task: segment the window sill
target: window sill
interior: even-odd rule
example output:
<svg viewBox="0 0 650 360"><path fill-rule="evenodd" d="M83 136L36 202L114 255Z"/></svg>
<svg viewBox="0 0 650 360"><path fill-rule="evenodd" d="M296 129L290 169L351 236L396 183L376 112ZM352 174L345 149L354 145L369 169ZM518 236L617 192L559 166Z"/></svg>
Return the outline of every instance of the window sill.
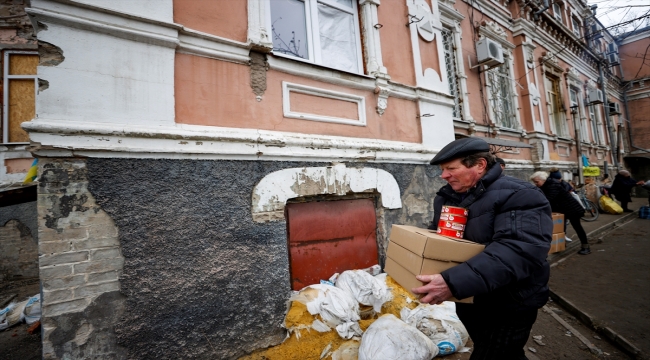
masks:
<svg viewBox="0 0 650 360"><path fill-rule="evenodd" d="M283 54L284 53L272 52L271 53L273 56L291 61L296 61L296 62L325 70L337 72L348 75L357 76L361 76L361 77L374 79L375 77L361 73L351 72L330 67L323 65L321 65L311 61L297 57Z"/></svg>

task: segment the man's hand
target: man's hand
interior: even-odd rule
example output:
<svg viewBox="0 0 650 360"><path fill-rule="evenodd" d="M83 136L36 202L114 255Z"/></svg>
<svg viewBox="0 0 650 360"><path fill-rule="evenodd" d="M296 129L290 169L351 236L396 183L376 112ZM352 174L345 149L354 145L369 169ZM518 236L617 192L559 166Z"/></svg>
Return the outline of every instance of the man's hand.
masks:
<svg viewBox="0 0 650 360"><path fill-rule="evenodd" d="M439 304L453 296L443 277L439 273L434 275L419 275L415 277L420 281L429 283L419 288L413 288L411 292L418 294L427 294L420 299L420 303Z"/></svg>

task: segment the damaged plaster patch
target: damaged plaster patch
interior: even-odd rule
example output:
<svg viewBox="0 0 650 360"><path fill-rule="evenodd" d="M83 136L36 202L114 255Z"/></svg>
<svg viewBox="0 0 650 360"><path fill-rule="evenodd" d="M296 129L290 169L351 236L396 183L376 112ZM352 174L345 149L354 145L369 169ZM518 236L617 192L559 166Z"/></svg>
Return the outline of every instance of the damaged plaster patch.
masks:
<svg viewBox="0 0 650 360"><path fill-rule="evenodd" d="M38 49L40 61L39 62L39 66L56 66L63 62L65 58L63 55L63 50L57 46L53 45L53 44L38 40Z"/></svg>
<svg viewBox="0 0 650 360"><path fill-rule="evenodd" d="M257 101L261 101L264 94L267 88L266 77L266 73L268 69L268 64L266 54L261 53L252 51L250 53L250 85L253 91L256 96Z"/></svg>
<svg viewBox="0 0 650 360"><path fill-rule="evenodd" d="M253 189L252 202L252 212L253 220L257 222L284 220L284 207L288 199L305 196L330 194L335 195L345 195L350 192L354 193L375 192L381 193L381 203L383 207L390 209L397 209L402 207L399 187L394 177L386 171L373 168L347 168L343 163L332 166L322 167L293 168L276 171L263 178Z"/></svg>
<svg viewBox="0 0 650 360"><path fill-rule="evenodd" d="M40 92L45 90L49 88L49 81L39 78L38 79L38 91Z"/></svg>

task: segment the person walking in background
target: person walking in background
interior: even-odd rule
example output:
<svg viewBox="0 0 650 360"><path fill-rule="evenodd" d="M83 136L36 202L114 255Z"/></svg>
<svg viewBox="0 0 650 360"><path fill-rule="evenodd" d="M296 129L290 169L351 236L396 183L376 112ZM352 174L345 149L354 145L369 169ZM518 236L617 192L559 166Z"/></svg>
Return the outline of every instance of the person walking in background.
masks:
<svg viewBox="0 0 650 360"><path fill-rule="evenodd" d="M591 253L586 233L581 224L580 219L584 214L584 209L580 203L575 199L571 195L561 183L558 179L550 177L546 172L540 171L534 173L530 178L534 184L540 188L550 203L552 211L564 214L565 222L569 221L579 237L582 249L577 254L586 255Z"/></svg>
<svg viewBox="0 0 650 360"><path fill-rule="evenodd" d="M506 166L505 161L503 159L499 157L495 157L496 162L498 163L502 170L505 170Z"/></svg>
<svg viewBox="0 0 650 360"><path fill-rule="evenodd" d="M632 212L632 210L628 209L628 203L631 202L631 198L630 193L633 187L639 185L644 185L644 181L637 181L631 177L629 171L625 170L621 170L615 177L610 190L610 194L614 195L616 200L620 202L624 212Z"/></svg>
<svg viewBox="0 0 650 360"><path fill-rule="evenodd" d="M573 186L569 183L563 180L561 172L556 168L551 168L548 177L552 178L558 181L563 188L568 192L574 191L574 190Z"/></svg>

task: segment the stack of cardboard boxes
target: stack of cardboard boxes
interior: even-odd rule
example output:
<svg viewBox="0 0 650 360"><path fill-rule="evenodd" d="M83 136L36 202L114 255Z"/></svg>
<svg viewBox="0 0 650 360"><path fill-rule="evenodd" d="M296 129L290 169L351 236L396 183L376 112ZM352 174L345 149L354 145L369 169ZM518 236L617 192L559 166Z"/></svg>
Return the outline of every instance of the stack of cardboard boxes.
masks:
<svg viewBox="0 0 650 360"><path fill-rule="evenodd" d="M403 225L393 225L388 248L386 262L384 269L396 282L409 291L413 288L423 286L422 282L418 281L415 276L423 274L429 275L438 274L467 260L483 251L484 245L465 240L438 235L436 231ZM472 302L472 298L462 299L462 302ZM459 301L454 298L450 301Z"/></svg>
<svg viewBox="0 0 650 360"><path fill-rule="evenodd" d="M550 254L562 251L564 251L566 245L564 227L565 222L564 215L560 213L552 213L553 225L553 232L551 246L549 253Z"/></svg>

